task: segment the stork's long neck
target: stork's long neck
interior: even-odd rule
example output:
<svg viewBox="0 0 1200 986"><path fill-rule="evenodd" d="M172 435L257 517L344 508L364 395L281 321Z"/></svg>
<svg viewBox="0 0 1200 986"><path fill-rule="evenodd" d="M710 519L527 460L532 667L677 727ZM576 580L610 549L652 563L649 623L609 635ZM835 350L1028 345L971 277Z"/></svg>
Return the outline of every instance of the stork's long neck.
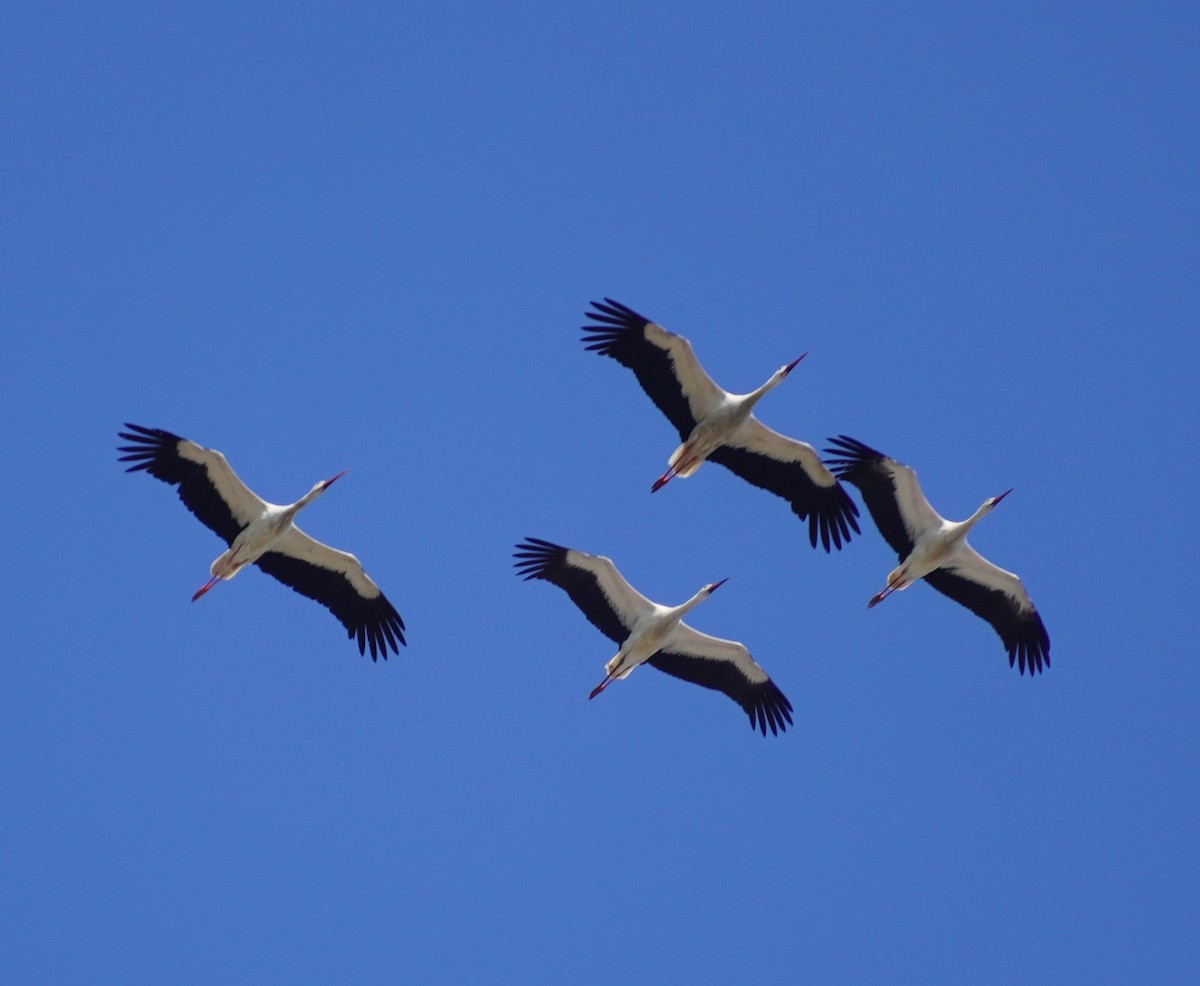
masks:
<svg viewBox="0 0 1200 986"><path fill-rule="evenodd" d="M959 523L954 532L954 536L955 540L961 541L978 521L991 511L993 504L989 501L985 501L970 517Z"/></svg>
<svg viewBox="0 0 1200 986"><path fill-rule="evenodd" d="M743 401L743 408L748 411L752 409L762 397L780 383L783 378L779 374L775 374L759 387L744 396Z"/></svg>
<svg viewBox="0 0 1200 986"><path fill-rule="evenodd" d="M747 412L769 391L783 381L807 354L807 351L795 360L777 370L771 377L755 390L743 396L741 408Z"/></svg>
<svg viewBox="0 0 1200 986"><path fill-rule="evenodd" d="M676 616L680 619L701 602L708 598L711 593L707 586L700 590L691 598L675 608Z"/></svg>
<svg viewBox="0 0 1200 986"><path fill-rule="evenodd" d="M286 508L281 515L280 524L281 527L293 521L298 512L314 500L324 492L324 487L318 485L311 490L297 501Z"/></svg>

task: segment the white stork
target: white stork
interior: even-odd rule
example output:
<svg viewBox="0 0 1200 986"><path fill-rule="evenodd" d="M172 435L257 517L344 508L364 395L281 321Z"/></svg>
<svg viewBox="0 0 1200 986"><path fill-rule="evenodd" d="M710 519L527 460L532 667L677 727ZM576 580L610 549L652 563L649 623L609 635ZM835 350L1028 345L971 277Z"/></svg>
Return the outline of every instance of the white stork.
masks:
<svg viewBox="0 0 1200 986"><path fill-rule="evenodd" d="M677 430L683 442L669 458L669 468L650 488L655 492L676 476L690 477L707 458L717 462L752 484L787 500L799 518L808 520L811 545L816 548L818 533L826 552L850 539L852 530L858 532L856 506L810 445L772 431L752 415L753 408L766 393L785 379L804 356L779 368L763 385L747 394L732 394L719 387L702 368L688 340L666 329L607 297L604 303L590 302L596 310L585 313L595 324L584 325L586 348L610 357L633 370L641 386Z"/></svg>
<svg viewBox="0 0 1200 986"><path fill-rule="evenodd" d="M1050 665L1050 643L1043 621L1018 576L993 564L977 553L966 540L969 530L1012 491L988 498L968 519L954 523L941 517L926 500L913 469L845 435L828 440L837 447L825 451L838 478L857 486L884 539L897 552L902 563L889 574L885 588L869 601L868 608L922 578L938 591L966 607L991 624L1001 638L1009 656L1010 666L1017 665L1021 674L1039 672Z"/></svg>
<svg viewBox="0 0 1200 986"><path fill-rule="evenodd" d="M564 589L592 624L620 646L616 655L605 664L606 677L588 696L593 699L613 681L626 677L644 662L670 675L724 693L738 703L749 716L751 727L776 735L792 722L792 705L741 643L704 634L681 622L683 616L726 581L703 586L692 598L674 608L660 605L639 594L620 574L610 559L566 548L541 539L531 538L516 545L517 574L527 579L544 579Z"/></svg>
<svg viewBox="0 0 1200 986"><path fill-rule="evenodd" d="M221 580L233 578L245 565L252 563L294 590L324 605L338 618L364 654L369 644L372 659L398 652L398 644L405 644L403 620L354 556L316 541L293 525L294 516L346 472L316 484L304 497L289 506L264 502L239 479L221 453L162 430L126 423L119 437L136 444L117 448L124 453L118 461L133 461L127 472L145 470L160 481L177 486L180 499L197 518L230 545L211 565L212 578L191 597L194 602Z"/></svg>

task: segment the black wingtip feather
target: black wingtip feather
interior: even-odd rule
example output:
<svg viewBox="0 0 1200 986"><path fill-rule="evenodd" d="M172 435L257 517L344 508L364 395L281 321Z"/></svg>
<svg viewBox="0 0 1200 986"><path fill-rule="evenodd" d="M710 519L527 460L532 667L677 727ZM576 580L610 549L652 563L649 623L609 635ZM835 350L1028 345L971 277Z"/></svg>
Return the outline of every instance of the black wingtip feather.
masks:
<svg viewBox="0 0 1200 986"><path fill-rule="evenodd" d="M368 650L373 661L377 662L379 658L388 659L390 653L399 654L399 647L408 645L404 636L404 623L390 602L381 595L354 615L331 610L346 626L348 637L356 640L360 654L366 656Z"/></svg>
<svg viewBox="0 0 1200 986"><path fill-rule="evenodd" d="M793 502L793 509L802 520L807 512L811 547L816 548L819 535L824 550L829 553L833 547L839 550L852 538L851 529L857 534L861 533L856 519L859 515L858 508L840 484L824 489L817 487L810 491L803 505Z"/></svg>
<svg viewBox="0 0 1200 986"><path fill-rule="evenodd" d="M875 464L887 458L884 454L857 440L845 435L840 435L826 440L836 447L824 449L825 463L837 477L853 483L856 470L861 467Z"/></svg>
<svg viewBox="0 0 1200 986"><path fill-rule="evenodd" d="M580 327L587 334L581 338L587 350L620 359L621 355L628 357L628 353L622 353L622 349L628 345L629 334L633 333L640 339L645 328L651 322L635 311L606 297L605 303L589 302L595 310L584 313L593 322Z"/></svg>
<svg viewBox="0 0 1200 986"><path fill-rule="evenodd" d="M603 303L594 301L588 303L597 311L588 311L584 313L586 317L596 321L630 328L639 329L650 323L649 319L627 306L606 296Z"/></svg>
<svg viewBox="0 0 1200 986"><path fill-rule="evenodd" d="M638 312L608 297L602 302L590 302L594 310L584 313L592 322L581 327L586 334L582 337L586 349L611 358L633 371L641 387L684 439L696 425L688 399L675 372L674 359L670 351L648 337L647 330L653 323ZM675 343L687 346L686 340L677 339Z"/></svg>
<svg viewBox="0 0 1200 986"><path fill-rule="evenodd" d="M548 573L551 568L562 563L569 549L549 541L528 536L524 542L516 544L513 557L518 559L514 564L518 576L527 581L536 578L548 578Z"/></svg>
<svg viewBox="0 0 1200 986"><path fill-rule="evenodd" d="M135 444L117 447L117 451L128 454L119 456L118 461L136 463L126 468L126 472L146 470L156 477L170 483L177 483L181 479L173 478L178 471L170 468L169 462L174 456L174 451L181 437L162 429L153 429L127 422L123 425L129 432L118 432L118 437Z"/></svg>
<svg viewBox="0 0 1200 986"><path fill-rule="evenodd" d="M341 622L349 638L356 640L360 654L365 656L369 650L373 661L387 659L390 653L399 654L399 646L406 646L405 625L392 603L381 593L373 598L364 598L343 574L311 565L279 552L268 551L255 561L256 566L300 594L323 605Z"/></svg>
<svg viewBox="0 0 1200 986"><path fill-rule="evenodd" d="M564 590L589 621L611 640L618 642L623 641L629 633L613 603L604 593L599 581L592 572L567 562L568 548L539 538L528 537L525 541L517 544L514 553L516 574L527 581L534 578L546 580Z"/></svg>
<svg viewBox="0 0 1200 986"><path fill-rule="evenodd" d="M660 651L649 659L647 663L665 673L705 688L721 692L736 702L748 716L752 729L758 729L765 737L768 727L773 735L786 731L787 725L792 723L792 705L771 678L752 684L732 665L719 661L700 660L667 650Z"/></svg>
<svg viewBox="0 0 1200 986"><path fill-rule="evenodd" d="M1039 614L1034 610L1022 625L1017 636L1004 641L1008 651L1010 667L1016 667L1023 676L1028 668L1030 676L1042 672L1050 667L1050 643L1047 632Z"/></svg>
<svg viewBox="0 0 1200 986"><path fill-rule="evenodd" d="M789 503L794 514L807 524L810 543L814 549L820 544L828 554L832 549L840 550L852 537L852 532L861 533L856 519L859 515L858 508L843 487L837 483L827 486L813 481L799 462L782 462L757 452L726 444L713 451L708 458L723 466L753 485L779 496Z"/></svg>
<svg viewBox="0 0 1200 986"><path fill-rule="evenodd" d="M913 542L897 502L893 468L899 464L874 448L846 435L840 435L827 440L833 446L823 449L825 463L839 481L855 486L859 491L868 510L885 541L903 558L913 549Z"/></svg>
<svg viewBox="0 0 1200 986"><path fill-rule="evenodd" d="M1028 670L1031 675L1041 672L1050 665L1050 641L1044 624L1035 607L1021 608L1008 593L978 585L949 569L939 569L925 575L924 581L937 591L963 606L990 624L999 636L1007 653L1010 665L1023 674Z"/></svg>
<svg viewBox="0 0 1200 986"><path fill-rule="evenodd" d="M219 495L203 464L183 457L179 452L181 437L163 429L146 427L126 422L125 427L130 431L118 433L119 437L136 444L118 447L117 451L124 453L117 461L134 463L124 471L131 472L143 470L160 481L176 487L181 501L204 525L230 544L243 527L234 517L229 506Z"/></svg>
<svg viewBox="0 0 1200 986"><path fill-rule="evenodd" d="M752 696L748 698L743 706L748 715L752 730L756 728L765 736L768 728L775 737L786 730L787 726L793 724L791 704L774 682L769 679L756 689Z"/></svg>

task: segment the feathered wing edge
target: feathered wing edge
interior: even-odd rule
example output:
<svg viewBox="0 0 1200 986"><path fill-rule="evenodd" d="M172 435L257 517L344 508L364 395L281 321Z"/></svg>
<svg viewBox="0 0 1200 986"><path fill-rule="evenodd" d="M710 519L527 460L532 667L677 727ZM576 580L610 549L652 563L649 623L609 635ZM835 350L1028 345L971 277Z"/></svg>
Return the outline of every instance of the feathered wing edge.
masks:
<svg viewBox="0 0 1200 986"><path fill-rule="evenodd" d="M527 537L525 541L516 545L514 554L516 574L525 580L540 579L553 583L563 589L589 621L609 639L620 644L629 633L629 629L621 619L611 599L605 594L598 578L588 569L572 565L566 560L570 549L543 539Z"/></svg>
<svg viewBox="0 0 1200 986"><path fill-rule="evenodd" d="M926 574L925 579L934 589L968 609L990 624L1000 637L1008 654L1010 667L1015 666L1022 675L1028 670L1031 676L1042 671L1050 666L1050 643L1047 630L1037 609L1031 603L1027 608L1020 605L1009 593L980 584L959 574L951 566Z"/></svg>
<svg viewBox="0 0 1200 986"><path fill-rule="evenodd" d="M842 435L827 440L836 447L824 449L825 463L839 480L856 486L881 535L901 559L907 557L915 543L905 523L898 504L898 495L893 477L886 465L891 460L882 453L848 436Z"/></svg>
<svg viewBox="0 0 1200 986"><path fill-rule="evenodd" d="M183 457L179 451L180 443L188 441L166 430L125 423L130 432L119 432L119 438L136 443L116 449L126 454L119 457L120 462L134 462L125 471L130 472L144 470L160 481L176 487L180 499L193 515L228 544L232 543L244 525L235 518L231 507L220 495L217 487L205 464ZM213 456L220 454L205 449Z"/></svg>
<svg viewBox="0 0 1200 986"><path fill-rule="evenodd" d="M373 661L381 655L385 660L390 652L398 654L400 645L406 645L403 621L389 600L380 592L373 598L362 595L342 572L324 568L276 551L267 551L254 562L263 571L299 593L325 606L345 627L349 637L356 638L360 653L365 654L368 647Z"/></svg>
<svg viewBox="0 0 1200 986"><path fill-rule="evenodd" d="M788 699L769 677L761 682L752 682L733 664L725 661L700 658L663 649L646 662L665 673L700 686L722 692L739 704L748 715L752 729L758 728L765 737L768 727L774 736L786 730L787 725L792 723L792 707Z"/></svg>
<svg viewBox="0 0 1200 986"><path fill-rule="evenodd" d="M723 393L703 369L687 339L665 329L619 302L605 297L604 303L590 302L595 310L585 313L595 324L582 325L584 348L612 358L633 371L643 390L672 424L683 441L689 436L698 419L692 404L693 399L702 408L719 401ZM694 391L689 397L687 386ZM649 338L653 332L656 342Z"/></svg>
<svg viewBox="0 0 1200 986"><path fill-rule="evenodd" d="M751 484L785 499L799 518L807 521L810 544L815 548L819 540L828 553L832 547L839 549L852 538L851 532L860 533L857 521L858 509L840 484L836 482L827 487L814 482L800 460L782 461L749 449L728 443L711 452L708 459L720 464Z"/></svg>

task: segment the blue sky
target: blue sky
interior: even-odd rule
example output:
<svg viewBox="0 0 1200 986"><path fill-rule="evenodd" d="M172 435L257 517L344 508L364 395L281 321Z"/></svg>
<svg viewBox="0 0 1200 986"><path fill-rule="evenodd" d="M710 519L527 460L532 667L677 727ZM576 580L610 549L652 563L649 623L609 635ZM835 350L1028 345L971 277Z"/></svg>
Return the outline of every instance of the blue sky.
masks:
<svg viewBox="0 0 1200 986"><path fill-rule="evenodd" d="M2 978L9 982L1125 983L1194 981L1198 904L1196 515L1188 496L1197 479L1197 10L1192 4L461 4L412 11L392 4L20 5L1 14L0 320L6 328L5 653L0 703ZM744 392L805 350L811 354L759 407L767 424L812 443L846 432L913 465L939 511L964 518L987 496L1016 489L971 537L979 551L1023 577L1051 632L1053 668L1032 681L1011 670L991 628L922 585L866 612L894 559L871 525L840 554L815 553L786 506L713 465L648 495L677 439L627 371L578 343L586 303L607 294L688 336L719 383ZM310 534L355 552L405 617L410 647L385 664L362 659L330 615L253 570L190 604L220 546L159 482L121 472L114 450L122 421L164 427L222 451L257 493L286 502L344 467L351 472L302 518ZM699 629L744 641L795 705L795 728L764 740L727 699L644 669L588 703L612 648L553 586L514 578L510 548L528 534L611 556L641 592L670 603L729 576L691 620Z"/></svg>

